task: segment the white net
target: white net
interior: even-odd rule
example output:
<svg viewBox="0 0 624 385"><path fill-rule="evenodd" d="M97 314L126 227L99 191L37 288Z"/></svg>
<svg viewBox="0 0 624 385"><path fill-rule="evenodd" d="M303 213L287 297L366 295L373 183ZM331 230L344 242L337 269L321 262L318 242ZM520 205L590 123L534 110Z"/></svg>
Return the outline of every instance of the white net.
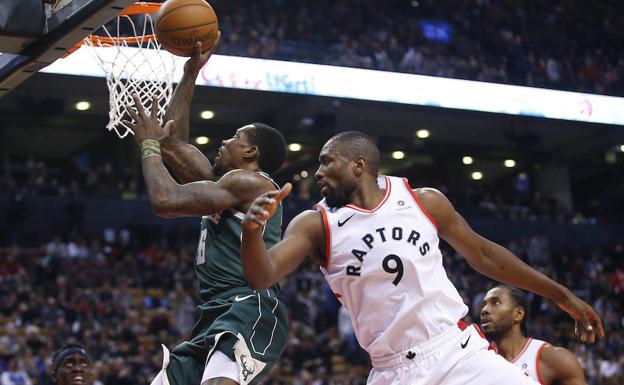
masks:
<svg viewBox="0 0 624 385"><path fill-rule="evenodd" d="M100 66L106 74L107 85L109 90L109 122L106 127L109 131L114 130L121 139L133 132L123 121L134 121L126 110L134 104L131 94L136 93L147 112L152 110L152 96L158 96L157 115L161 125L173 92L173 79L175 68L175 60L172 54L162 49L156 39L149 36L154 34L154 15L148 13L135 15L121 15L100 29L105 36L103 40L93 36L85 38L83 44L90 46L92 51Z"/></svg>

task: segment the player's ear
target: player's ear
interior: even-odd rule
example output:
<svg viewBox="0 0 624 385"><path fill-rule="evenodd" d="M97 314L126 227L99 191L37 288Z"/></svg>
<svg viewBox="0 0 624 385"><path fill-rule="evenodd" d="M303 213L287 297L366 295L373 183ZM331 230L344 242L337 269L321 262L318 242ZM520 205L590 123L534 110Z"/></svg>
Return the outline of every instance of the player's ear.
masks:
<svg viewBox="0 0 624 385"><path fill-rule="evenodd" d="M356 176L357 176L361 175L364 171L365 170L366 160L361 156L357 156L353 161L354 173L355 171Z"/></svg>
<svg viewBox="0 0 624 385"><path fill-rule="evenodd" d="M259 149L258 146L252 145L253 146L249 146L245 152L244 156L247 158L253 158L258 157L259 153Z"/></svg>
<svg viewBox="0 0 624 385"><path fill-rule="evenodd" d="M53 371L50 373L52 380L55 384L58 383L58 376L56 372L54 371Z"/></svg>
<svg viewBox="0 0 624 385"><path fill-rule="evenodd" d="M513 311L513 318L515 322L520 323L521 323L523 319L525 316L525 310L523 307L517 306Z"/></svg>

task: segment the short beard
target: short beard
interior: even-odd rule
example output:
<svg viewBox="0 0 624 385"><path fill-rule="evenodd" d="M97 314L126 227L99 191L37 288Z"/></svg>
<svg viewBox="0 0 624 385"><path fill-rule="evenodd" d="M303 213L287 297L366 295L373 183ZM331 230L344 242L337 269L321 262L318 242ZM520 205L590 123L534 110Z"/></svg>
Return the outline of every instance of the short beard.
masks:
<svg viewBox="0 0 624 385"><path fill-rule="evenodd" d="M351 202L350 198L352 194L352 189L344 188L340 190L336 189L329 189L329 190L325 198L327 205L332 208L337 208L345 206Z"/></svg>
<svg viewBox="0 0 624 385"><path fill-rule="evenodd" d="M487 339L491 341L498 341L508 333L508 329L504 329L499 327L495 327L494 329L488 331L482 330Z"/></svg>

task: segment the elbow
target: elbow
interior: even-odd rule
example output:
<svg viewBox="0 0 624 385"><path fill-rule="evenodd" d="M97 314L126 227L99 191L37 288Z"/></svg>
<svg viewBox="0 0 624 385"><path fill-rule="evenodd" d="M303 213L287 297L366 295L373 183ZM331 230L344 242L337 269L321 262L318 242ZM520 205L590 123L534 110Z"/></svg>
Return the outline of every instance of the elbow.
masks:
<svg viewBox="0 0 624 385"><path fill-rule="evenodd" d="M173 218L177 217L176 213L173 206L165 200L156 200L152 201L152 208L155 215L162 218Z"/></svg>

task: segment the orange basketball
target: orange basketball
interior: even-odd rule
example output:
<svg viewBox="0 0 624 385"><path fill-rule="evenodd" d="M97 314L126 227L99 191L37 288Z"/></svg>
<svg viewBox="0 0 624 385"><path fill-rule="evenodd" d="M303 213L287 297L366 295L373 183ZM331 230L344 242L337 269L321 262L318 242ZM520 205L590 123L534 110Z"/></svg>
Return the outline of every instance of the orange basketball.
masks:
<svg viewBox="0 0 624 385"><path fill-rule="evenodd" d="M198 41L203 43L203 50L206 51L212 48L217 37L218 31L218 22L216 14L210 4L203 0L167 0L160 8L157 14L155 27L157 39L167 51L179 56L191 56Z"/></svg>

